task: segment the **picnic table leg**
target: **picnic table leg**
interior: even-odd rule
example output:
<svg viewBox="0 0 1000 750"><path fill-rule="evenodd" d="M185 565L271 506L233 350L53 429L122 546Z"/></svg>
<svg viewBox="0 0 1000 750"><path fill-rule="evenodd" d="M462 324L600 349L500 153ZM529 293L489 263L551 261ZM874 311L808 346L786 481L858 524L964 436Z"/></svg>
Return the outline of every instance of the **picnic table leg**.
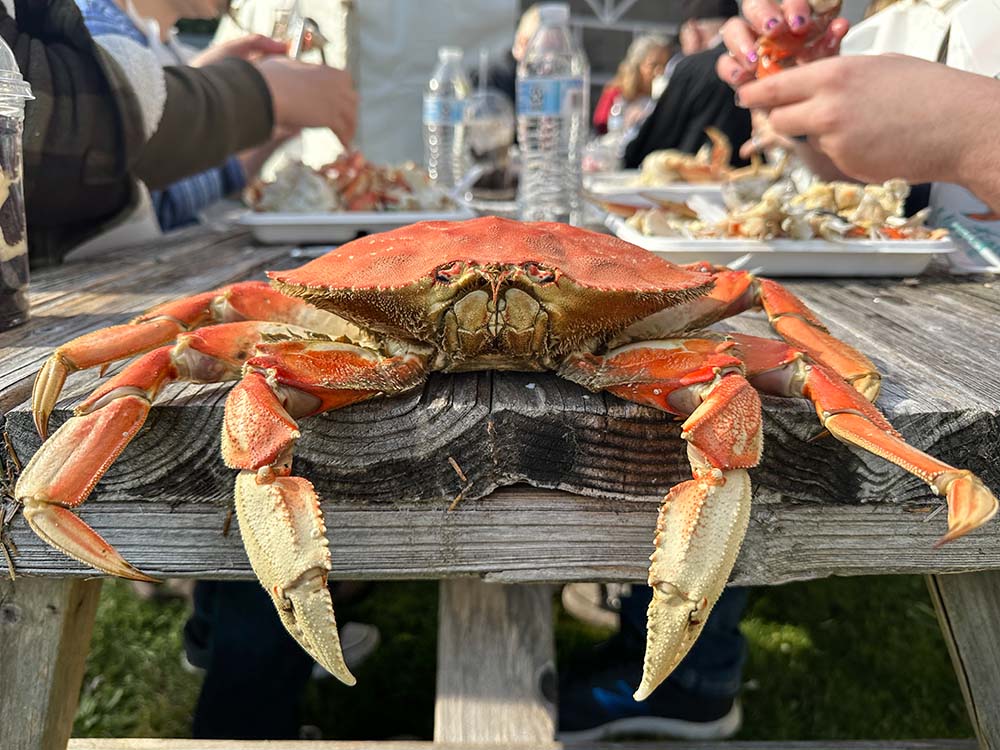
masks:
<svg viewBox="0 0 1000 750"><path fill-rule="evenodd" d="M980 746L984 750L1000 750L1000 640L997 628L1000 621L1000 570L969 573L927 576L928 585Z"/></svg>
<svg viewBox="0 0 1000 750"><path fill-rule="evenodd" d="M0 583L0 747L4 750L65 750L72 730L101 586L101 579L42 578L21 576L13 582L5 578Z"/></svg>
<svg viewBox="0 0 1000 750"><path fill-rule="evenodd" d="M510 585L487 583L477 579L449 579L440 582L437 676L437 694L435 706L434 737L435 742L466 743L550 743L554 739L556 678L554 664L552 589L546 585Z"/></svg>

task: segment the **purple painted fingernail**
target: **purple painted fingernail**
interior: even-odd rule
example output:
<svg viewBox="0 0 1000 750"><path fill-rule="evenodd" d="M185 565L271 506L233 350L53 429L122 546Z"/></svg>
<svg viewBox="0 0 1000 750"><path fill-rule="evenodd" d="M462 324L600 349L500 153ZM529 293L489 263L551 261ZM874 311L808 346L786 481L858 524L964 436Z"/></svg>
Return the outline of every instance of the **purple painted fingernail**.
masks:
<svg viewBox="0 0 1000 750"><path fill-rule="evenodd" d="M764 27L766 31L770 31L774 29L780 22L778 18L771 18L765 23Z"/></svg>
<svg viewBox="0 0 1000 750"><path fill-rule="evenodd" d="M754 64L758 61L758 56L756 52L751 50L745 53L746 58L749 63Z"/></svg>
<svg viewBox="0 0 1000 750"><path fill-rule="evenodd" d="M797 30L802 28L806 23L806 18L800 15L796 15L790 22L790 26L793 30Z"/></svg>

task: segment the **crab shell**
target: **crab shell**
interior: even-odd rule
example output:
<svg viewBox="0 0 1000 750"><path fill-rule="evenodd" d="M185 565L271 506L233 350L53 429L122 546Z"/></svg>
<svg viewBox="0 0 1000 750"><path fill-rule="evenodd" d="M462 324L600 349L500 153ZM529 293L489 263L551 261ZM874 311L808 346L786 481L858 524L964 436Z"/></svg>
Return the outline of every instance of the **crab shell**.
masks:
<svg viewBox="0 0 1000 750"><path fill-rule="evenodd" d="M685 270L612 236L585 232L563 224L542 222L525 224L493 216L464 222L425 222L356 240L299 268L268 274L281 293L303 299L363 327L395 337L422 342L439 350L438 366L447 371L484 367L533 370L547 369L569 352L593 349L639 319L710 291L712 284L707 275Z"/></svg>

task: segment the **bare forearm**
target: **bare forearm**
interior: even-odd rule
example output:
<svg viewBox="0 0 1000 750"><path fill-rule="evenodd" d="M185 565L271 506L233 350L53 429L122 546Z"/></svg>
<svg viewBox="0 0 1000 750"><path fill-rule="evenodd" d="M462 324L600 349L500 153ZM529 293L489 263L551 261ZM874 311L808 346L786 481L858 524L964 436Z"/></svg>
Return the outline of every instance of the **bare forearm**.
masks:
<svg viewBox="0 0 1000 750"><path fill-rule="evenodd" d="M996 212L1000 212L1000 143L995 136L995 126L1000 120L1000 81L982 76L972 76L966 73L969 77L967 89L964 93L961 110L955 113L955 120L959 125L955 152L952 162L955 166L954 173L942 179L963 185Z"/></svg>

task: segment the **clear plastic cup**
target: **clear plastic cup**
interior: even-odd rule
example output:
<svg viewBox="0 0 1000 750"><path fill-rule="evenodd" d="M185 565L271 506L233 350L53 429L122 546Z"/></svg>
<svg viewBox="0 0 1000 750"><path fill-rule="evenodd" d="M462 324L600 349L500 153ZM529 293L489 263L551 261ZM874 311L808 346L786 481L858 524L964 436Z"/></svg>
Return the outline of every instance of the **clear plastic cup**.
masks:
<svg viewBox="0 0 1000 750"><path fill-rule="evenodd" d="M22 152L22 136L25 102L33 98L30 85L23 79L10 48L0 38L0 331L25 323L29 312L27 293L29 276L29 267L23 187Z"/></svg>

